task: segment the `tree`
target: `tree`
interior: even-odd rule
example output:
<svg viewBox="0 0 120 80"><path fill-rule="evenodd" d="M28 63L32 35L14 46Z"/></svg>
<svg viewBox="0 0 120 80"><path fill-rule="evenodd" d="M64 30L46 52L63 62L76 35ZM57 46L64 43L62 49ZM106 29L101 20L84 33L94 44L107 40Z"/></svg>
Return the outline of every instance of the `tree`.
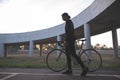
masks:
<svg viewBox="0 0 120 80"><path fill-rule="evenodd" d="M101 49L108 49L108 48L105 44L101 46Z"/></svg>
<svg viewBox="0 0 120 80"><path fill-rule="evenodd" d="M96 49L100 49L100 44L98 43L93 47Z"/></svg>

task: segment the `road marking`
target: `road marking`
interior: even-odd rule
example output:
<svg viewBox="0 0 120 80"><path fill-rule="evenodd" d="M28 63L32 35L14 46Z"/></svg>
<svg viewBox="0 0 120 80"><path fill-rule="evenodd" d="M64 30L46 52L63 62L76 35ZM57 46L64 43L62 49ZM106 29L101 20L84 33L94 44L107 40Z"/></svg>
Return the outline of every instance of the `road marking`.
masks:
<svg viewBox="0 0 120 80"><path fill-rule="evenodd" d="M6 76L1 79L0 80L4 80L8 79L17 75L19 73L11 73L10 75Z"/></svg>
<svg viewBox="0 0 120 80"><path fill-rule="evenodd" d="M33 75L44 76L68 76L68 75L57 73L58 74L52 73L18 73L4 72L0 72L0 74L11 74L7 76L2 78L3 79L0 79L1 80L5 80L15 76L19 74L26 75L31 75L35 76ZM120 75L106 74L87 74L87 76L100 76L98 77L102 76L100 77L106 77L104 76L108 77L112 76L117 78L120 79ZM72 74L72 76L80 76L80 74Z"/></svg>
<svg viewBox="0 0 120 80"><path fill-rule="evenodd" d="M120 79L120 75L114 75L114 77L118 78L119 79Z"/></svg>

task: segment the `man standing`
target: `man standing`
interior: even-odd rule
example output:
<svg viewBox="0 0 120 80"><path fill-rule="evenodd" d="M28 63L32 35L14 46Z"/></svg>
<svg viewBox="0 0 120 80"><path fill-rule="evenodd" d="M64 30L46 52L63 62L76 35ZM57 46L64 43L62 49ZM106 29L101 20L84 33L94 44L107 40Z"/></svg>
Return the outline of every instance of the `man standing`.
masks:
<svg viewBox="0 0 120 80"><path fill-rule="evenodd" d="M85 66L79 57L79 56L76 55L75 45L75 41L74 28L73 22L70 20L70 15L69 17L68 13L63 13L62 15L62 19L66 22L65 25L65 41L64 42L65 46L65 50L67 58L67 62L68 68L65 72L62 73L65 74L71 74L72 73L72 69L71 65L72 67L71 62L71 57L72 55L81 66L82 67L82 71L81 76L86 76L87 72L88 72L88 68L86 67Z"/></svg>

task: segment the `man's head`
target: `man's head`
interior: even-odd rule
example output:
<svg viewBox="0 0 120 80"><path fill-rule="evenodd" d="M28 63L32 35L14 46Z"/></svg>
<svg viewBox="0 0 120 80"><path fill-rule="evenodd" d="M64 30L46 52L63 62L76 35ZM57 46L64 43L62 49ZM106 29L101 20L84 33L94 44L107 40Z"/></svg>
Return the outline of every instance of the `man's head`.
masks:
<svg viewBox="0 0 120 80"><path fill-rule="evenodd" d="M64 13L62 14L62 18L65 22L66 21L70 19L70 15L69 17L68 13Z"/></svg>

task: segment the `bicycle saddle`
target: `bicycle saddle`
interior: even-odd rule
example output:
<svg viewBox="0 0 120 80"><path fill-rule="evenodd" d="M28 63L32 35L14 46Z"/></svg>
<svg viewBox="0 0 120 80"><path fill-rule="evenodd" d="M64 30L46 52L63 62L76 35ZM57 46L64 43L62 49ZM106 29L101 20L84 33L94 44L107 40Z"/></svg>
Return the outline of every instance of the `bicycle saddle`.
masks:
<svg viewBox="0 0 120 80"><path fill-rule="evenodd" d="M82 39L79 40L81 41L86 41L86 38L82 38Z"/></svg>

